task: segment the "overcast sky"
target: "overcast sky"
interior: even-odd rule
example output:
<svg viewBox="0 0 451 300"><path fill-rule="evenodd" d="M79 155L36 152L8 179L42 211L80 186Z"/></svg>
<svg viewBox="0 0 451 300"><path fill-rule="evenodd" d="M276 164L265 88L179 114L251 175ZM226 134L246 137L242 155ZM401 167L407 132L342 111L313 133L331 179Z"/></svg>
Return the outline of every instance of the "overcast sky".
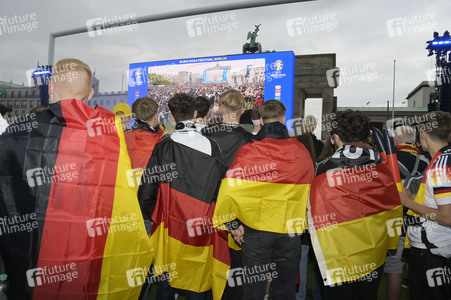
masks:
<svg viewBox="0 0 451 300"><path fill-rule="evenodd" d="M232 54L240 54L242 45L246 40L247 32L254 29L254 24L261 24L258 40L262 43L264 50L293 51L296 55L330 53L336 53L338 66L350 72L356 68L363 81L351 84L342 73L342 85L335 90L339 106L366 106L369 101L371 106L385 106L387 101L392 99L393 60L396 59L396 105L400 106L410 91L426 78L426 73L434 63L432 57L427 57L426 41L432 39L432 27L442 35L444 31L451 28L451 22L448 15L451 10L451 1L390 0L368 1L346 0L320 0L311 2L305 2L242 10L216 14L229 25L230 30L218 33L205 33L198 35L188 32L190 17L136 25L129 31L102 34L91 37L86 33L69 36L56 39L55 61L68 57L79 58L96 70L101 92L120 91L122 75L127 71L129 63L171 59ZM21 29L31 26L32 30L10 33L0 23L0 80L26 84L26 70L34 67L37 62L47 63L49 33L85 26L92 19L102 17L112 18L135 17L233 2L218 0L172 0L158 1L154 0L114 1L110 0L46 1L14 1L0 0L0 22L9 22L28 17ZM305 26L292 22L297 18L303 18ZM201 16L213 19L214 14Z"/></svg>

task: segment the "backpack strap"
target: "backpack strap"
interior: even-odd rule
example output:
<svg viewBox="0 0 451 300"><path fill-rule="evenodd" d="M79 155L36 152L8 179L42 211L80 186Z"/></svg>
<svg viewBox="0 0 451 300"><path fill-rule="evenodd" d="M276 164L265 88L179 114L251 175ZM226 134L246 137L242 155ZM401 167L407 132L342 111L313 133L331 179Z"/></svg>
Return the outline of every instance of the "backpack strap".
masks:
<svg viewBox="0 0 451 300"><path fill-rule="evenodd" d="M224 161L224 158L222 150L220 146L217 142L217 141L207 136L203 136L205 137L210 141L211 147L211 152L212 150L211 156L222 162Z"/></svg>
<svg viewBox="0 0 451 300"><path fill-rule="evenodd" d="M417 154L413 154L416 158L413 170L412 172L409 171L406 166L404 166L399 160L398 163L399 169L402 174L406 179L410 177L411 176L416 172L418 172L418 169L420 161L420 156Z"/></svg>
<svg viewBox="0 0 451 300"><path fill-rule="evenodd" d="M420 155L416 154L414 154L416 157L416 159L413 171L412 170L412 174L418 171L419 164L420 160Z"/></svg>
<svg viewBox="0 0 451 300"><path fill-rule="evenodd" d="M426 230L422 225L421 228L421 239L422 243L426 246L428 250L438 248L438 247L429 241L427 237Z"/></svg>
<svg viewBox="0 0 451 300"><path fill-rule="evenodd" d="M407 180L408 176L409 178L411 174L410 172L402 163L398 161L398 163L399 169L402 174Z"/></svg>

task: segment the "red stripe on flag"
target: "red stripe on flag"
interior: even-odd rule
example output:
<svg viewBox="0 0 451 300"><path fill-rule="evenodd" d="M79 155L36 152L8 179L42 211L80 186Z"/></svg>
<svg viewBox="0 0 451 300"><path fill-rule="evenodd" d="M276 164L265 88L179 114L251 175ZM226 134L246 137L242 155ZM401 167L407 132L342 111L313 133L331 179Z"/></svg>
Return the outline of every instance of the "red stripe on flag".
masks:
<svg viewBox="0 0 451 300"><path fill-rule="evenodd" d="M389 154L386 159L394 177L396 183L397 183L401 182L401 178L396 154Z"/></svg>
<svg viewBox="0 0 451 300"><path fill-rule="evenodd" d="M237 154L233 163L227 172L226 178L234 178L251 181L292 184L309 184L312 182L314 175L313 163L309 153L303 145L294 138L284 139L279 139L265 138L264 140L251 142L241 147ZM273 159L268 161L267 156L262 156L261 153L271 153Z"/></svg>
<svg viewBox="0 0 451 300"><path fill-rule="evenodd" d="M214 236L214 240L213 242L214 246L213 253L213 257L221 262L230 266L231 264L230 252L228 242L228 233L224 231L220 232Z"/></svg>
<svg viewBox="0 0 451 300"><path fill-rule="evenodd" d="M150 158L154 148L156 144L162 141L160 137L157 133L154 133L140 129L123 132L126 141L128 152L130 157L131 163L133 169L140 168L145 168Z"/></svg>
<svg viewBox="0 0 451 300"><path fill-rule="evenodd" d="M168 231L168 235L187 245L203 247L212 245L216 234L224 235L227 242L226 232L212 227L213 224L212 219L215 206L215 203L209 204L189 196L170 187L169 183L161 183L159 191L159 197L162 195L171 195L167 198L158 200L151 218L155 221L154 229L163 222Z"/></svg>
<svg viewBox="0 0 451 300"><path fill-rule="evenodd" d="M385 162L375 165L375 171L364 173L357 173L359 180L355 177L351 178L344 177L341 171L328 172L317 176L313 182L310 194L310 201L315 201L315 205L311 205L311 211L315 228L322 228L337 224L354 220L395 208L401 205L397 188L394 182L393 177Z"/></svg>
<svg viewBox="0 0 451 300"><path fill-rule="evenodd" d="M119 150L119 139L115 132L104 135L90 137L87 133L86 123L87 119L99 118L106 118L105 114L91 109L79 101L63 100L61 106L67 126L63 129L58 151L56 166L68 166L73 165L78 176L70 181L64 180L52 184L44 226L38 263L39 268L51 268L64 271L56 273L64 273L66 280L58 280L53 283L46 282L40 286L36 286L34 290L34 299L96 299L100 280L103 256L107 235L108 223L103 228L97 227L92 223L91 231L89 236L87 221L99 218L111 218L114 198ZM74 275L74 271L77 276L70 281L66 278L70 275Z"/></svg>

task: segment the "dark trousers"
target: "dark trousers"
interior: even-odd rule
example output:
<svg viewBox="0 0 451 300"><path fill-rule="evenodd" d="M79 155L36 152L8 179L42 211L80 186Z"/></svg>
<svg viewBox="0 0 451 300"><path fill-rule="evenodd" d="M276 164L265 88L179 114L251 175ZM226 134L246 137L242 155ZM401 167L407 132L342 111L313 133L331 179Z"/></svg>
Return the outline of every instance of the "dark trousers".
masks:
<svg viewBox="0 0 451 300"><path fill-rule="evenodd" d="M283 300L290 299L295 299L296 291L297 270L300 262L301 252L301 237L297 236L291 237L287 234L274 233L254 230L245 226L244 242L242 246L242 259L244 279L243 281L243 292L245 300L257 299L260 300L264 298L267 282L266 278L271 277L272 283L272 291L274 298ZM270 271L267 267L271 267Z"/></svg>
<svg viewBox="0 0 451 300"><path fill-rule="evenodd" d="M378 289L381 277L381 268L378 268L371 273L366 276L366 280L362 279L355 282L345 282L340 285L336 285L332 287L328 286L323 286L323 299L328 300L377 300Z"/></svg>
<svg viewBox="0 0 451 300"><path fill-rule="evenodd" d="M175 292L176 290L170 286L168 280L159 280L157 283L157 292L156 299L161 300L174 300L175 298ZM204 292L202 293L198 293L190 291L184 291L185 299L188 300L210 300L212 299L212 295L211 291Z"/></svg>
<svg viewBox="0 0 451 300"><path fill-rule="evenodd" d="M417 299L441 299L451 299L450 291L451 269L450 261L443 257L432 254L430 251L411 247L409 251L409 265L408 269L409 291L410 299L414 300Z"/></svg>
<svg viewBox="0 0 451 300"><path fill-rule="evenodd" d="M227 284L224 291L223 295L221 299L224 300L233 300L242 299L243 295L243 289L241 285L229 286L231 285ZM231 269L241 268L242 267L241 256L241 251L237 251L233 249L229 248L231 257Z"/></svg>

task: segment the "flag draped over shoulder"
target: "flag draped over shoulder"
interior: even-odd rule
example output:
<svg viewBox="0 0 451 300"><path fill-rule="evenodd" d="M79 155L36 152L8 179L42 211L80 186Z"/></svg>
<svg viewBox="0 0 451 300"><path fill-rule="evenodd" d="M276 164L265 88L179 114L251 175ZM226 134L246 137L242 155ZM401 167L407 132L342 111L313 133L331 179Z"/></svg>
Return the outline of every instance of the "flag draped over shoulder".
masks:
<svg viewBox="0 0 451 300"><path fill-rule="evenodd" d="M150 238L153 254L154 275L168 273L170 287L197 292L203 292L213 289L213 299L220 299L224 290L227 280L227 272L230 268L230 256L227 241L227 232L212 228L212 220L219 184L225 172L225 167L222 162L213 157L168 139L156 145L148 165L144 172L140 189L140 198L154 198L151 194L158 190L157 200L152 213L153 224ZM196 173L195 177L187 176Z"/></svg>
<svg viewBox="0 0 451 300"><path fill-rule="evenodd" d="M0 252L4 259L11 286L11 299L137 299L144 279L137 276L139 269L145 275L150 265L150 243L146 233L135 189L127 183L126 172L131 168L120 120L112 114L95 110L75 99L53 103L48 110L29 116L23 123L32 123L32 129L28 131L18 130L0 138L0 211L1 223Z"/></svg>
<svg viewBox="0 0 451 300"><path fill-rule="evenodd" d="M128 152L130 155L132 167L133 169L140 168L144 168L147 164L149 160L154 147L161 139L157 133L153 133L140 129L125 132L125 137L127 144Z"/></svg>
<svg viewBox="0 0 451 300"><path fill-rule="evenodd" d="M382 160L376 151L346 145L338 149L336 153L330 158L325 160L318 165L317 174L313 182L310 194L308 220L312 243L323 279L326 285L333 285L356 280L363 277L382 265L385 261L388 249L397 249L402 223L402 208L396 184L386 161Z"/></svg>
<svg viewBox="0 0 451 300"><path fill-rule="evenodd" d="M403 182L402 184L398 163L396 152L396 148L394 142L393 134L388 131L390 130L384 129L382 134L378 128L373 127L372 132L372 138L374 139L374 143L376 144L380 154L380 157L386 161L389 168L390 169L396 183L399 192L403 192Z"/></svg>
<svg viewBox="0 0 451 300"><path fill-rule="evenodd" d="M161 132L152 132L149 125L145 124L141 121L137 121L134 125L135 129L124 132L125 140L127 145L128 153L130 157L132 169L128 171L127 175L130 185L134 186L138 189L142 174L143 171L149 161L154 148L157 143L161 142Z"/></svg>
<svg viewBox="0 0 451 300"><path fill-rule="evenodd" d="M310 155L303 145L294 138L279 139L271 138L265 138L260 141L253 141L241 147L221 184L213 221L216 226L232 221L237 218L248 227L258 230L280 233L288 233L299 234L303 232L307 201L310 187L314 174L313 165Z"/></svg>

